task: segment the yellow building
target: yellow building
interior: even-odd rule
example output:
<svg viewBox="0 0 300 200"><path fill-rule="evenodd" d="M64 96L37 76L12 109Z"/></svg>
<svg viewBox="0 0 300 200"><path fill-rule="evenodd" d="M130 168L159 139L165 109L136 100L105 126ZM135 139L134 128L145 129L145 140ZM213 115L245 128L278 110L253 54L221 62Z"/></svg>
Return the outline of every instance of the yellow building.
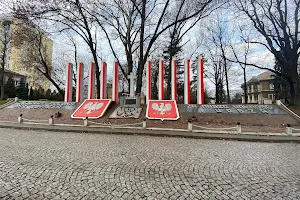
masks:
<svg viewBox="0 0 300 200"><path fill-rule="evenodd" d="M275 76L275 74L269 71L267 71L262 73L257 76L252 77L247 83L247 103L264 104L269 104L275 101L275 94L273 81ZM245 101L243 95L242 97L242 103L246 102Z"/></svg>
<svg viewBox="0 0 300 200"><path fill-rule="evenodd" d="M6 61L6 69L26 76L30 87L37 88L41 87L45 90L50 89L50 83L48 80L38 69L42 70L44 72L45 68L42 63L42 58L48 67L49 72L51 75L52 67L52 61L53 41L40 29L31 23L26 23L20 20L13 18L6 18L1 20L2 27L4 20L9 26L10 33L7 58Z"/></svg>

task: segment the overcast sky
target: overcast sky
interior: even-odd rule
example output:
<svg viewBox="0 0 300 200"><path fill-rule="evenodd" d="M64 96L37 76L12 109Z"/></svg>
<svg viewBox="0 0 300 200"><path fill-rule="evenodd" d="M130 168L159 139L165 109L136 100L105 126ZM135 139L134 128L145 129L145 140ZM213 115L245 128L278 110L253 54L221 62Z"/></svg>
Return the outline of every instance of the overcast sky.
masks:
<svg viewBox="0 0 300 200"><path fill-rule="evenodd" d="M54 42L53 55L53 62L55 67L61 67L61 65L66 65L67 62L74 59L74 48L70 41L70 35L71 35L76 42L78 49L79 61L84 62L86 66L92 61L92 56L87 46L80 36L74 34L53 34L52 37ZM187 34L184 38L183 43L186 43L182 57L194 59L198 55L207 51L207 41L210 35L207 35L206 27L211 26L206 24L215 18L214 12L210 17L204 19ZM260 45L251 45L251 52L249 56L248 62L258 64L264 67L268 67L272 68L274 65L274 60L273 55ZM108 79L111 79L112 69L112 64L115 59L110 49L107 41L100 31L94 30L97 31L98 44L98 55L108 63ZM243 82L243 72L238 64L232 64L229 75L230 90L240 90ZM247 19L242 19L238 20L234 14L227 11L221 11L219 9L218 14L226 12L226 18L228 22L228 29L234 29L233 24L237 23L241 25L246 24L251 25ZM121 62L125 63L126 59L122 45L119 40L113 40L113 45ZM247 69L247 80L263 72L263 70L248 66ZM232 40L236 39L235 48L241 48L245 44L240 41L240 35L235 35ZM214 86L208 77L205 80L206 85L209 90L214 90ZM159 39L162 41L165 39L161 38ZM86 68L86 77L87 75L87 67ZM63 74L61 78L65 78Z"/></svg>

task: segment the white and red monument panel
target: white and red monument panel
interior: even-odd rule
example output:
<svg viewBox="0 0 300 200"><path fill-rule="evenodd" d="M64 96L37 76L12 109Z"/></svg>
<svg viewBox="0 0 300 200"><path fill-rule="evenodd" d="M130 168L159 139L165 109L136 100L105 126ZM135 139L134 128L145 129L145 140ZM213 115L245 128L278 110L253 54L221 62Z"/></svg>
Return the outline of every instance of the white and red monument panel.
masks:
<svg viewBox="0 0 300 200"><path fill-rule="evenodd" d="M112 92L112 101L116 104L118 101L118 81L119 83L118 76L118 63L116 60L113 65L113 77Z"/></svg>
<svg viewBox="0 0 300 200"><path fill-rule="evenodd" d="M171 97L172 100L177 100L177 61L176 59L172 59L171 70Z"/></svg>
<svg viewBox="0 0 300 200"><path fill-rule="evenodd" d="M71 116L73 118L84 119L87 117L90 119L97 119L103 116L106 111L108 108L111 102L111 99L87 99L81 104Z"/></svg>
<svg viewBox="0 0 300 200"><path fill-rule="evenodd" d="M148 105L148 101L151 100L151 89L152 85L151 72L151 61L149 60L147 61L146 72L146 102Z"/></svg>
<svg viewBox="0 0 300 200"><path fill-rule="evenodd" d="M88 93L88 99L94 99L95 93L95 64L96 63L92 62L89 69L89 78Z"/></svg>
<svg viewBox="0 0 300 200"><path fill-rule="evenodd" d="M158 99L160 100L164 100L164 88L165 90L164 85L164 61L162 58L159 62L159 73L158 77L159 75L158 80Z"/></svg>
<svg viewBox="0 0 300 200"><path fill-rule="evenodd" d="M73 65L72 63L68 63L66 69L66 79L65 96L65 102L72 102L72 98L73 84Z"/></svg>
<svg viewBox="0 0 300 200"><path fill-rule="evenodd" d="M198 61L197 68L197 104L201 104L200 105L204 104L204 61L202 57L200 57Z"/></svg>
<svg viewBox="0 0 300 200"><path fill-rule="evenodd" d="M83 100L83 82L84 68L84 64L81 62L80 62L78 67L77 68L77 76L76 93L76 102L82 102Z"/></svg>
<svg viewBox="0 0 300 200"><path fill-rule="evenodd" d="M191 89L190 72L191 68L190 67L190 59L188 59L185 61L184 72L184 104L190 104L191 94Z"/></svg>
<svg viewBox="0 0 300 200"><path fill-rule="evenodd" d="M100 83L101 87L100 92L100 99L106 99L107 97L107 64L106 62L102 62L102 68L100 76L101 76L100 79Z"/></svg>
<svg viewBox="0 0 300 200"><path fill-rule="evenodd" d="M149 119L172 120L177 120L180 118L177 106L176 100L149 100L147 107L146 116Z"/></svg>

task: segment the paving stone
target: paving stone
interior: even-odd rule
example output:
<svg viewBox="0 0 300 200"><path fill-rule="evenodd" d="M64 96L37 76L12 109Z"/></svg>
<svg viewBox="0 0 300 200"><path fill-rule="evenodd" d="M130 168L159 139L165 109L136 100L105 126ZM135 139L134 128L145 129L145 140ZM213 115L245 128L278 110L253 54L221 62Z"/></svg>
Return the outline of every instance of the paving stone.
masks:
<svg viewBox="0 0 300 200"><path fill-rule="evenodd" d="M207 140L161 137L86 134L20 130L0 129L0 199L7 199L159 199L300 199L300 160L298 156L300 152L300 144L286 143L262 143L229 141Z"/></svg>

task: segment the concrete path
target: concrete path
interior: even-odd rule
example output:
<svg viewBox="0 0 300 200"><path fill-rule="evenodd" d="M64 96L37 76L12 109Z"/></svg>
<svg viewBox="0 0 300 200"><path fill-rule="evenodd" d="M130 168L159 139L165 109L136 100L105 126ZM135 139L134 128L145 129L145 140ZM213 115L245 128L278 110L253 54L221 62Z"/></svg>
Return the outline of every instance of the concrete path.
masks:
<svg viewBox="0 0 300 200"><path fill-rule="evenodd" d="M1 128L0 133L0 199L300 199L300 144L294 143L271 143L192 139L168 137L153 137L145 136L73 133L7 129Z"/></svg>

